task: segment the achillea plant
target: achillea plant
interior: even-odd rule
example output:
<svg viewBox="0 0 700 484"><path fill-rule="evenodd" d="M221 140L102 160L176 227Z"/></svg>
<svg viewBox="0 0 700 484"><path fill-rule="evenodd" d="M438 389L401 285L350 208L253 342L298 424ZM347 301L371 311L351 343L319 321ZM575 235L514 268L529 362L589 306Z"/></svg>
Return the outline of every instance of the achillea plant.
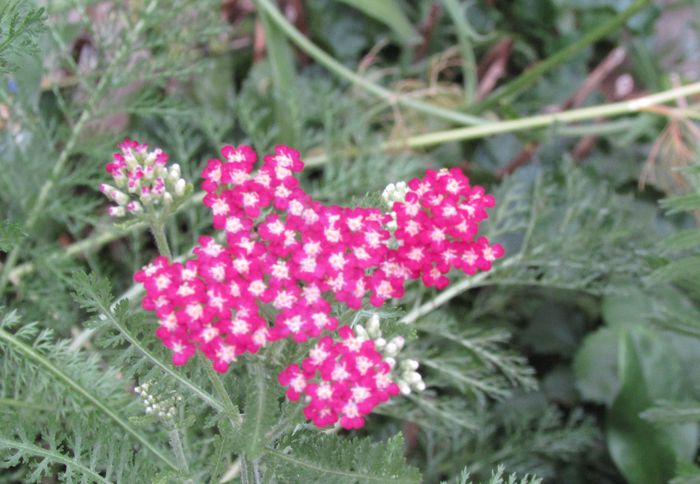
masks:
<svg viewBox="0 0 700 484"><path fill-rule="evenodd" d="M400 393L425 388L414 359L397 364L396 357L404 343L400 336L387 343L381 337L378 317L369 318L369 330L338 324L337 314L341 305L357 311L368 303L379 308L389 300L402 298L406 282L419 278L425 286L443 288L449 283L448 272L454 268L470 274L491 269L492 263L503 254L503 247L477 235L479 224L496 201L479 186L472 187L459 169L428 171L424 178L389 186L383 195L389 206L389 213L376 208L328 207L312 199L300 186L294 174L304 169L298 151L279 145L256 172L256 155L250 147L225 146L221 151L223 160L211 159L202 173L205 205L211 208L213 228L220 231L222 241L203 235L193 250L194 258L181 263L162 255L133 276L147 289L142 308L156 313L159 323L156 334L172 353L173 365L184 365L200 350L218 373L225 373L241 354L254 353L271 343L290 337L296 344L318 339L302 362L291 362L278 378L290 401L305 397L304 415L320 428L339 422L345 429L361 428L372 409ZM158 210L169 210L185 195L187 183L179 177L178 165L167 167L168 155L161 150L148 151L146 145L126 139L107 169L120 189L104 184L99 189L118 204L109 208L111 216L142 215L145 206L159 220ZM128 193L137 195L140 200L130 200Z"/></svg>

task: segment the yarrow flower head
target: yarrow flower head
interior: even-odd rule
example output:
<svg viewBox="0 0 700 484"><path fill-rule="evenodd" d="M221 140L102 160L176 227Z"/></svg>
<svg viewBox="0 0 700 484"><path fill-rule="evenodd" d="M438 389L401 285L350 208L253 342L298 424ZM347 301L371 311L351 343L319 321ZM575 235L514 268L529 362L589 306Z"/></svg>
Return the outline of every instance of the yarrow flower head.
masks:
<svg viewBox="0 0 700 484"><path fill-rule="evenodd" d="M425 388L414 362L397 364L395 358L403 340L384 341L376 330L341 327L331 313L332 305L341 303L356 311L369 303L376 307L403 296L405 283L415 279L439 289L449 284L448 274L453 268L469 274L490 269L494 261L503 256L503 247L477 235L479 223L487 217L486 209L495 203L482 187L472 185L459 169L428 171L424 178L401 183L384 194L391 211L322 205L304 192L295 176L303 167L298 151L279 145L255 172L256 154L248 147L224 146L221 159L210 159L202 173L205 205L211 209L213 226L226 239L220 243L211 237L201 237L192 259L180 264L161 256L134 276L146 289L143 308L156 313L160 322L156 334L173 353L173 364L184 365L199 349L212 363L215 370L223 373L243 353L254 353L271 342L288 337L296 342L317 341L302 364L289 366L279 377L290 399L308 398L305 415L320 427L338 422L347 429L363 426L366 413L395 394ZM124 165L108 168L129 183L130 169L124 156ZM145 153L138 143L128 150Z"/></svg>
<svg viewBox="0 0 700 484"><path fill-rule="evenodd" d="M123 217L129 214L137 216L157 210L174 211L186 198L192 191L192 185L187 183L181 176L179 164L168 165L168 155L159 148L149 151L148 146L127 138L119 146L121 152L113 154L113 161L106 165L106 170L113 177L114 185L104 183L100 185L100 191L115 204L108 208L109 215L115 217Z"/></svg>

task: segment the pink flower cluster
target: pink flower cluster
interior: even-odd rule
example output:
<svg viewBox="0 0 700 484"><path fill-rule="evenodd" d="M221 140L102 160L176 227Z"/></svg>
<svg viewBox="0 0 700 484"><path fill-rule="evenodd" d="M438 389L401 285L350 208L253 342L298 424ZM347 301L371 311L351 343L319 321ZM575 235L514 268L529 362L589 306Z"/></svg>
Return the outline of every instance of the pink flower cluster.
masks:
<svg viewBox="0 0 700 484"><path fill-rule="evenodd" d="M478 186L472 187L459 169L428 171L423 179L410 180L405 200L393 203L393 214L370 208L349 208L321 205L302 190L294 174L304 167L297 151L278 145L273 156L266 156L258 172L252 172L257 157L249 147L224 146L221 160L213 158L202 172L205 204L211 208L214 228L225 232L226 244L220 244L209 237L201 237L193 259L181 264L160 257L134 276L147 288L142 307L156 313L161 323L156 335L173 351L173 364L184 365L199 347L218 372L225 372L240 353L255 353L269 342L288 337L299 343L337 329L337 320L331 316L332 304L339 302L358 310L366 300L378 307L391 298L401 298L407 281L420 278L425 285L444 288L449 281L446 274L452 267L473 275L478 270L490 270L493 261L504 254L500 244L491 245L485 237L475 239L479 223L488 216L485 209L494 205L494 199ZM390 368L370 340L361 342L347 326L338 331L342 342L323 336L301 368L293 364L280 375L280 382L289 388L287 395L294 400L304 393L310 400L305 414L321 427L340 419L344 428L363 426L363 415L399 391L390 378ZM397 229L390 231L388 226L395 216Z"/></svg>
<svg viewBox="0 0 700 484"><path fill-rule="evenodd" d="M398 394L400 389L391 379L391 367L375 348L373 340L364 340L356 336L350 327L344 326L337 331L342 340L336 342L330 336L325 336L309 351L309 357L304 360L301 368L293 363L278 376L280 384L288 388L286 394L289 399L295 401L299 399L302 394L307 396L309 402L304 411L305 416L320 428L336 423L339 416L342 427L347 429L358 428L364 426L364 416L370 413L379 404Z"/></svg>

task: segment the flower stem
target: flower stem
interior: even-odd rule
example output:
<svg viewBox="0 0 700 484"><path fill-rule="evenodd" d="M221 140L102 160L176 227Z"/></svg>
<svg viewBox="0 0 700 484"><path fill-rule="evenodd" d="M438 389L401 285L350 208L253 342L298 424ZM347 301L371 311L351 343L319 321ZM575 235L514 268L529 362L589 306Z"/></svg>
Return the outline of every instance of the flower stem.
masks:
<svg viewBox="0 0 700 484"><path fill-rule="evenodd" d="M149 225L153 236L155 240L158 251L160 254L166 257L170 260L172 260L172 255L167 239L165 232L165 224L160 220L156 218Z"/></svg>
<svg viewBox="0 0 700 484"><path fill-rule="evenodd" d="M461 124L470 125L485 123L486 121L475 116L443 108L398 94L374 83L357 74L340 63L309 40L287 20L269 0L254 0L258 9L264 11L272 22L282 31L303 51L322 65L335 74L362 88L368 92L385 100L390 104L396 104L422 112L426 114Z"/></svg>
<svg viewBox="0 0 700 484"><path fill-rule="evenodd" d="M642 112L654 105L667 102L690 95L700 93L700 82L699 82L651 95L627 101L571 110L558 113L536 115L519 119L495 122L482 125L435 132L411 137L404 140L392 141L384 144L384 149L414 148L425 147L443 143L479 138L505 133L521 131L580 121L595 119L601 117L605 118Z"/></svg>
<svg viewBox="0 0 700 484"><path fill-rule="evenodd" d="M189 471L187 460L184 453L184 450L180 436L180 432L176 427L169 432L169 441L175 455L177 464L183 474L187 474Z"/></svg>

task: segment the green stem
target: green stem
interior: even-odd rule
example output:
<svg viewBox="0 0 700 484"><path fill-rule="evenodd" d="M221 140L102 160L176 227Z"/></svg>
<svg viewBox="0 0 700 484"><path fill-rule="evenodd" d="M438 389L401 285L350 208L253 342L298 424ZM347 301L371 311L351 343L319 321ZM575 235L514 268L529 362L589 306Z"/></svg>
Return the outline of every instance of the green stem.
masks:
<svg viewBox="0 0 700 484"><path fill-rule="evenodd" d="M156 218L149 224L153 237L154 237L159 254L164 256L171 260L172 260L172 255L165 232L165 224L160 220Z"/></svg>
<svg viewBox="0 0 700 484"><path fill-rule="evenodd" d="M0 398L0 407L6 406L10 407L14 407L22 409L32 409L46 412L54 409L51 407L38 404L24 400L20 400L9 398Z"/></svg>
<svg viewBox="0 0 700 484"><path fill-rule="evenodd" d="M46 259L52 261L62 261L74 256L87 255L109 243L119 239L126 235L140 231L148 227L148 224L141 222L131 224L126 227L120 227L111 225L108 229L101 231L95 235L72 244L61 250L51 254ZM11 271L9 279L14 282L24 275L35 271L35 266L31 261L23 264L18 265ZM202 200L205 192L197 192L191 196L178 207L178 211L194 205Z"/></svg>
<svg viewBox="0 0 700 484"><path fill-rule="evenodd" d="M169 439L171 447L175 455L177 464L180 469L181 473L186 474L189 472L189 468L180 436L180 432L176 427L169 432Z"/></svg>
<svg viewBox="0 0 700 484"><path fill-rule="evenodd" d="M485 279L493 274L497 270L514 264L519 259L516 257L512 257L496 267L490 272L482 272L474 276L465 278L441 292L434 298L422 304L418 307L414 309L399 320L400 323L409 324L414 322L423 316L442 306L455 297L472 288L477 287L482 284Z"/></svg>
<svg viewBox="0 0 700 484"><path fill-rule="evenodd" d="M174 371L170 365L164 363L148 350L139 340L135 338L119 320L114 315L111 308L103 306L99 304L100 313L104 316L106 320L113 324L130 344L143 354L165 373L190 390L198 397L213 408L220 411L225 407L206 392L191 382Z"/></svg>
<svg viewBox="0 0 700 484"><path fill-rule="evenodd" d="M667 102L690 95L700 93L700 82L627 101L571 110L557 113L539 115L508 121L503 121L477 126L448 130L415 136L403 141L394 141L384 144L384 149L416 148L425 147L443 143L479 138L498 134L521 131L525 130L600 118L604 118L640 112L653 105Z"/></svg>
<svg viewBox="0 0 700 484"><path fill-rule="evenodd" d="M240 425L242 421L241 415L237 407L233 402L228 394L218 373L208 365L207 370L209 378L217 394L223 403L223 409L228 413L231 424L234 429Z"/></svg>
<svg viewBox="0 0 700 484"><path fill-rule="evenodd" d="M17 352L28 358L51 374L59 381L74 391L82 398L90 403L106 415L129 434L130 434L155 456L173 470L178 470L177 465L160 450L151 443L125 420L99 399L93 395L81 385L63 372L57 367L34 349L4 330L0 328L0 340L4 340L7 344L14 348Z"/></svg>
<svg viewBox="0 0 700 484"><path fill-rule="evenodd" d="M128 39L124 42L95 88L74 128L72 129L71 134L46 180L40 189L37 197L29 210L23 225L23 231L28 232L34 227L51 192L68 159L73 152L75 146L83 129L90 119L97 102L103 99L104 92L110 85L114 71L126 55L131 52L131 46L134 40L138 36L146 24L142 18L132 29ZM19 256L21 245L16 245L8 255L0 277L0 294L2 293L9 279L10 271L14 268ZM146 10L151 12L157 2L153 1Z"/></svg>
<svg viewBox="0 0 700 484"><path fill-rule="evenodd" d="M466 125L473 125L485 123L486 121L478 117L443 108L395 93L368 80L344 66L309 40L289 22L269 0L256 0L257 7L266 12L270 20L275 24L303 51L333 73L343 78L391 104L396 104L440 118L453 122Z"/></svg>
<svg viewBox="0 0 700 484"><path fill-rule="evenodd" d="M571 44L558 51L543 61L530 68L518 77L495 91L485 100L471 108L471 112L480 113L496 105L503 99L521 92L533 84L546 72L571 58L574 54L620 27L631 17L652 1L650 0L637 0L625 10L609 21L590 31Z"/></svg>
<svg viewBox="0 0 700 484"><path fill-rule="evenodd" d="M466 104L470 104L475 99L477 82L477 70L474 52L469 37L468 33L470 29L464 17L464 13L458 0L442 0L445 9L455 25L459 45L462 57L462 63L464 94Z"/></svg>

